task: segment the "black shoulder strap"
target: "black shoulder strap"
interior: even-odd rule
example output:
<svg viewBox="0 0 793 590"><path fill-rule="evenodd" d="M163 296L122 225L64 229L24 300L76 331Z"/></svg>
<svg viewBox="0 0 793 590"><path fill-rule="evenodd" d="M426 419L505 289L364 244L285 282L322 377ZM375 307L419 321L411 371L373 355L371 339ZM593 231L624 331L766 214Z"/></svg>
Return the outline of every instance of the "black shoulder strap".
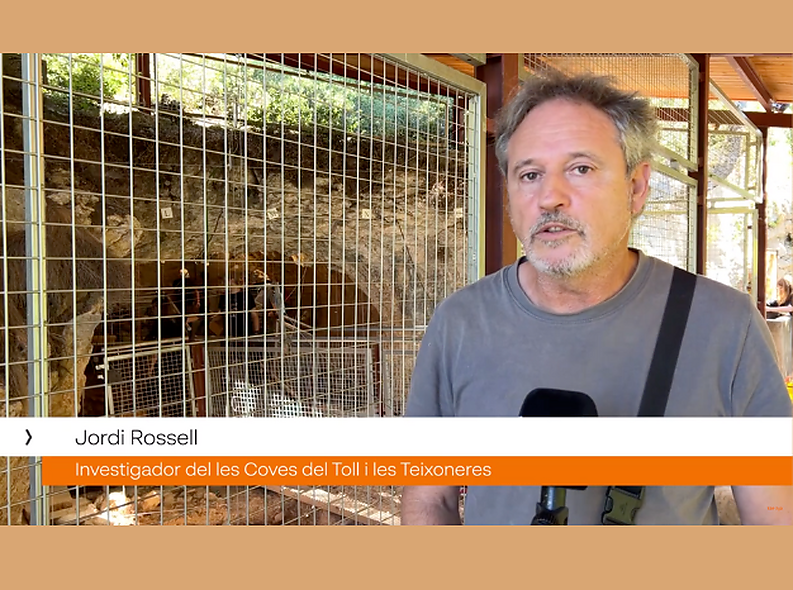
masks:
<svg viewBox="0 0 793 590"><path fill-rule="evenodd" d="M696 285L697 275L675 267L665 308L638 415L659 417L664 415L674 375ZM644 488L640 486L613 486L608 489L604 509L601 520L602 524L634 524L636 513L643 503Z"/></svg>
<svg viewBox="0 0 793 590"><path fill-rule="evenodd" d="M671 283L665 311L663 316L638 415L660 417L664 415L688 318L696 284L696 275L675 267Z"/></svg>

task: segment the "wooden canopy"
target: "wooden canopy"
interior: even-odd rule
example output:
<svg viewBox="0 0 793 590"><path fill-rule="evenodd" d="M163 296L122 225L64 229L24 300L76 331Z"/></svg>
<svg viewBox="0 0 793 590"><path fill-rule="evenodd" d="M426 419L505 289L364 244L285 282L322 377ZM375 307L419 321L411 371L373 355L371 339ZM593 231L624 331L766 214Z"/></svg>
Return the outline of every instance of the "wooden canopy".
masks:
<svg viewBox="0 0 793 590"><path fill-rule="evenodd" d="M790 113L793 102L793 54L710 54L710 78L732 102L758 102L767 115L762 119L776 126L790 127L792 118L789 114L777 116L781 113ZM688 88L685 62L675 58L673 54L626 54L524 54L524 67L527 72L538 71L551 68L570 73L585 71L615 75L625 84L647 96L658 98L687 98ZM438 61L467 74L475 76L475 65L490 54L426 54ZM755 113L751 118L756 119L762 113Z"/></svg>

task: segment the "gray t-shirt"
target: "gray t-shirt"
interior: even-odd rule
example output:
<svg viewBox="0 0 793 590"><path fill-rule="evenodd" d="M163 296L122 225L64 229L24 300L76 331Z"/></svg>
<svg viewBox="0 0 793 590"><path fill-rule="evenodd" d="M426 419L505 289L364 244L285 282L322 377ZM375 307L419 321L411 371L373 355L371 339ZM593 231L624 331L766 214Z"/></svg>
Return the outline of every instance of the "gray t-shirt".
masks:
<svg viewBox="0 0 793 590"><path fill-rule="evenodd" d="M533 305L518 283L518 266L523 259L454 293L438 306L426 331L415 367L406 409L406 416L518 416L527 393L539 387L586 392L595 401L599 416L637 416L673 272L673 266L637 251L640 259L633 277L614 297L582 312L566 315L551 314ZM699 277L666 411L667 416L696 417L727 416L791 416L791 404L776 358L768 327L748 295L703 277ZM718 524L713 486L647 487L644 503L637 516L636 524ZM469 486L465 506L465 524L530 524L539 498L540 487ZM606 487L567 491L570 524L600 524Z"/></svg>

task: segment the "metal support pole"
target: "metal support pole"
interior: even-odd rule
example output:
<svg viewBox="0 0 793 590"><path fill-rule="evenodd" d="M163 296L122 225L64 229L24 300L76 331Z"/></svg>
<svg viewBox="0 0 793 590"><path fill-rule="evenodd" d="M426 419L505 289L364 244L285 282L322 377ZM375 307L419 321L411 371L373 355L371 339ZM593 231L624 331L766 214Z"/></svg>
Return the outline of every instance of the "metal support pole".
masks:
<svg viewBox="0 0 793 590"><path fill-rule="evenodd" d="M694 54L693 56L699 67L699 72L697 94L697 120L696 135L697 155L696 159L697 171L691 174L697 181L696 234L696 273L704 275L706 271L707 249L707 202L709 177L708 164L708 119L710 88L710 78L709 71L710 65L709 54Z"/></svg>
<svg viewBox="0 0 793 590"><path fill-rule="evenodd" d="M44 417L48 416L47 333L45 242L45 198L43 192L43 129L41 79L41 54L22 54L21 66L23 114L22 129L23 136L25 201L26 274L28 413L31 417ZM41 462L39 457L30 457L30 523L39 525L48 523L48 505L46 501L44 487L41 482Z"/></svg>
<svg viewBox="0 0 793 590"><path fill-rule="evenodd" d="M485 265L485 256L487 233L485 227L487 217L485 212L486 198L487 161L483 147L487 142L485 126L487 103L486 90L479 94L479 99L467 100L465 132L464 138L467 142L468 152L468 190L472 215L469 215L467 261L468 259L467 282L472 283L486 274Z"/></svg>
<svg viewBox="0 0 793 590"><path fill-rule="evenodd" d="M760 188L761 192L762 200L757 206L757 248L758 252L756 296L757 306L764 318L766 315L766 309L765 305L766 297L766 275L767 223L766 216L767 194L767 161L768 139L768 127L759 127L762 135L761 151L762 155L761 182Z"/></svg>
<svg viewBox="0 0 793 590"><path fill-rule="evenodd" d="M506 210L508 204L507 197L506 184L498 166L493 137L489 137L486 148L486 160L485 229L485 274L490 274L515 261L518 254L518 244L512 229ZM486 64L476 68L476 77L487 84L487 119L493 120L501 108L509 99L519 84L520 77L519 73L522 66L519 54L488 54Z"/></svg>
<svg viewBox="0 0 793 590"><path fill-rule="evenodd" d="M151 69L150 65L151 59L151 54L147 53L135 53L135 66L136 70L135 74L136 92L136 97L138 106L150 108L152 106L151 87Z"/></svg>

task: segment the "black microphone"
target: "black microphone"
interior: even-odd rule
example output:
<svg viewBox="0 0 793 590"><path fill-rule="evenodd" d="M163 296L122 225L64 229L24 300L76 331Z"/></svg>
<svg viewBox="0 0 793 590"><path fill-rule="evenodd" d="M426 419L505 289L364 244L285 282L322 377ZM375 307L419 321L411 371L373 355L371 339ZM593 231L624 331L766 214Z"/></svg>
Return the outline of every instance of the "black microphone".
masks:
<svg viewBox="0 0 793 590"><path fill-rule="evenodd" d="M597 417L598 413L594 400L586 394L580 392L565 390L541 388L532 391L527 395L521 407L519 417Z"/></svg>
<svg viewBox="0 0 793 590"><path fill-rule="evenodd" d="M598 417L598 412L594 400L586 394L574 391L544 388L539 388L530 392L525 398L520 410L519 416L524 417ZM542 486L540 501L537 505L532 525L567 525L569 513L568 509L565 505L567 489L584 490L587 486Z"/></svg>

